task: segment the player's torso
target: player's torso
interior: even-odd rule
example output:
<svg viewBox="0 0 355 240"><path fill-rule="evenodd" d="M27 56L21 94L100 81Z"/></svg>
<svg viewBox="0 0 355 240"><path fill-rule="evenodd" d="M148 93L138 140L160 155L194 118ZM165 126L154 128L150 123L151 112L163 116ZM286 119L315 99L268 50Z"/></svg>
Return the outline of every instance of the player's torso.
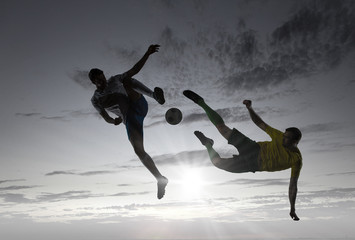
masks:
<svg viewBox="0 0 355 240"><path fill-rule="evenodd" d="M287 169L297 164L298 161L301 161L301 157L299 152L294 152L287 149L283 146L282 145L282 141L274 141L270 142L263 142L259 143L260 147L261 147L260 152L260 156L262 164L262 170L267 171L278 171Z"/></svg>
<svg viewBox="0 0 355 240"><path fill-rule="evenodd" d="M119 110L122 114L126 113L127 110L129 105L129 100L127 96L127 94L123 85L119 80L118 76L114 76L116 77L112 77L107 81L107 85L106 88L102 91L96 91L95 93L95 97L101 106L107 110L108 111L115 113Z"/></svg>

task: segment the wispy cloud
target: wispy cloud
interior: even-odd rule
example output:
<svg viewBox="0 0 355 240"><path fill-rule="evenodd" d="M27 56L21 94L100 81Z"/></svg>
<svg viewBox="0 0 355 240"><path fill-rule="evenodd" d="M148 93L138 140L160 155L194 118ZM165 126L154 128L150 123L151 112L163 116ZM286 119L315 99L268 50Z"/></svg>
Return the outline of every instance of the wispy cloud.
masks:
<svg viewBox="0 0 355 240"><path fill-rule="evenodd" d="M355 175L355 172L341 172L339 173L332 173L326 174L323 176L351 176Z"/></svg>
<svg viewBox="0 0 355 240"><path fill-rule="evenodd" d="M36 197L35 201L38 202L53 202L70 200L81 199L86 199L94 197L99 197L103 195L97 194L93 194L89 191L66 191L68 192L58 193L43 193Z"/></svg>
<svg viewBox="0 0 355 240"><path fill-rule="evenodd" d="M154 162L160 165L169 164L169 165L174 164L186 165L191 166L206 166L210 165L210 161L208 160L208 156L206 151L204 150L199 150L195 151L185 151L175 154L168 154L153 156L154 160Z"/></svg>
<svg viewBox="0 0 355 240"><path fill-rule="evenodd" d="M4 194L0 194L0 198L2 198L5 203L30 203L33 201L30 199L26 198L24 194L23 194L5 193Z"/></svg>
<svg viewBox="0 0 355 240"><path fill-rule="evenodd" d="M42 115L40 114L42 113L38 113L32 112L34 113L16 113L15 116L24 117L34 117Z"/></svg>
<svg viewBox="0 0 355 240"><path fill-rule="evenodd" d="M93 108L89 110L64 110L55 115L47 115L44 113L17 113L14 115L18 117L29 118L35 118L45 120L55 121L64 122L72 121L74 119L80 119L90 117L99 117L99 115Z"/></svg>
<svg viewBox="0 0 355 240"><path fill-rule="evenodd" d="M77 69L67 74L70 79L84 88L90 90L94 90L95 88L95 87L92 83L88 77L89 70L77 70Z"/></svg>
<svg viewBox="0 0 355 240"><path fill-rule="evenodd" d="M113 174L117 172L115 171L111 171L104 170L100 171L90 171L84 172L66 171L55 171L45 174L45 176L63 175L69 175L86 176L102 175L107 174Z"/></svg>
<svg viewBox="0 0 355 240"><path fill-rule="evenodd" d="M13 179L9 180L0 180L0 184L11 182L25 181L25 179Z"/></svg>
<svg viewBox="0 0 355 240"><path fill-rule="evenodd" d="M346 127L342 124L334 122L330 122L328 123L321 123L308 125L304 127L301 128L302 132L309 134L311 133L315 133L322 132L322 133L331 131L340 130Z"/></svg>
<svg viewBox="0 0 355 240"><path fill-rule="evenodd" d="M1 186L0 191L7 191L18 190L29 189L39 187L37 186L9 186L7 187L2 187Z"/></svg>
<svg viewBox="0 0 355 240"><path fill-rule="evenodd" d="M111 195L109 196L115 196L113 197L121 196L119 197L125 196L123 197L129 196L142 195L146 195L151 193L152 192L147 192L147 191L145 192L134 192L130 193L126 192L122 192Z"/></svg>
<svg viewBox="0 0 355 240"><path fill-rule="evenodd" d="M164 49L157 59L158 65L163 68L162 74L164 78L168 77L170 83L174 83L174 89L179 89L183 86L199 85L208 88L217 88L231 93L237 90L248 90L263 89L284 83L291 82L298 78L312 75L332 69L340 64L350 50L354 49L355 35L355 23L354 4L348 1L344 1L335 3L331 1L315 1L302 7L296 12L283 24L270 33L267 41L254 30L248 28L246 23L241 19L235 32L227 31L223 26L218 28L210 27L196 31L192 38L186 39L180 38L171 27L167 26L161 33L159 41Z"/></svg>
<svg viewBox="0 0 355 240"><path fill-rule="evenodd" d="M249 187L251 186L254 187L275 186L282 186L290 184L288 179L236 179L234 180L233 180L221 183L218 185L241 185Z"/></svg>

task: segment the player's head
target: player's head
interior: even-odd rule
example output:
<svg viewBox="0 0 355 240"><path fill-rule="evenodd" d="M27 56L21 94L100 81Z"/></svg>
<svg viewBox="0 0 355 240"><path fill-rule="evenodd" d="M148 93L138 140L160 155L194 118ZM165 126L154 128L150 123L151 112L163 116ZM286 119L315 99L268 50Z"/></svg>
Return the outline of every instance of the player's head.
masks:
<svg viewBox="0 0 355 240"><path fill-rule="evenodd" d="M90 70L88 76L91 81L91 82L97 86L97 88L104 88L106 85L106 79L104 75L103 71L97 68L94 68Z"/></svg>
<svg viewBox="0 0 355 240"><path fill-rule="evenodd" d="M284 137L284 144L286 140L286 145L287 143L292 145L297 144L298 144L302 137L302 133L301 132L298 128L294 127L290 127L285 130Z"/></svg>
<svg viewBox="0 0 355 240"><path fill-rule="evenodd" d="M103 71L97 68L94 68L90 70L88 75L90 80L95 84L95 81L102 73L103 75Z"/></svg>

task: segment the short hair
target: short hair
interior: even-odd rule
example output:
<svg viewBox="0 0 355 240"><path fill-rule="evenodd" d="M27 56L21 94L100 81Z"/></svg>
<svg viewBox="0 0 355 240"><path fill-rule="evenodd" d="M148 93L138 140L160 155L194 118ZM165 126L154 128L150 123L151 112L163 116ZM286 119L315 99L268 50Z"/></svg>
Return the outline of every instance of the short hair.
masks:
<svg viewBox="0 0 355 240"><path fill-rule="evenodd" d="M91 69L88 75L89 79L94 83L95 78L99 75L104 73L103 72L103 71L97 68L92 68L94 69Z"/></svg>
<svg viewBox="0 0 355 240"><path fill-rule="evenodd" d="M293 139L297 141L298 142L300 141L302 137L302 133L301 132L298 128L294 127L289 127L291 128L287 128L286 131L292 132L293 136Z"/></svg>

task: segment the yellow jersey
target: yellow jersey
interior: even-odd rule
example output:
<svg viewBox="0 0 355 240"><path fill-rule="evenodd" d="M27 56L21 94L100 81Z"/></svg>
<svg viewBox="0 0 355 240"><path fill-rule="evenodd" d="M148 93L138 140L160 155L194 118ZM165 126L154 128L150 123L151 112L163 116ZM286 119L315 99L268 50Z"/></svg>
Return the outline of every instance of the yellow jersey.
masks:
<svg viewBox="0 0 355 240"><path fill-rule="evenodd" d="M302 167L302 157L300 151L297 149L296 151L292 151L286 148L282 145L283 137L283 132L282 132L267 125L265 132L271 137L272 141L264 142L256 142L260 145L259 162L261 163L260 170L263 171L268 171L272 172L275 171L279 171L291 168L291 177L299 177L300 172Z"/></svg>

